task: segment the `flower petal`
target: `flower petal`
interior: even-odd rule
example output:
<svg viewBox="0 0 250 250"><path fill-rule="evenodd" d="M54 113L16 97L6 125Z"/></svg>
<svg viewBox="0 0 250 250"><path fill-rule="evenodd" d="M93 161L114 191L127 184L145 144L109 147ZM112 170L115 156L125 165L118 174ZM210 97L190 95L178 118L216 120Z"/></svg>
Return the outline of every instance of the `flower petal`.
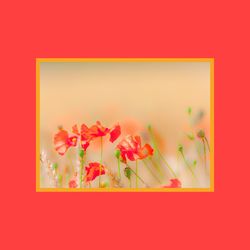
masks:
<svg viewBox="0 0 250 250"><path fill-rule="evenodd" d="M149 156L152 156L153 155L153 151L154 151L152 147L148 144L145 144L138 152L138 154L141 160L142 159L143 159Z"/></svg>
<svg viewBox="0 0 250 250"><path fill-rule="evenodd" d="M121 133L121 129L120 125L115 125L110 131L110 142L112 142L112 143L119 137Z"/></svg>
<svg viewBox="0 0 250 250"><path fill-rule="evenodd" d="M77 135L80 135L77 125L75 124L72 128L72 132Z"/></svg>
<svg viewBox="0 0 250 250"><path fill-rule="evenodd" d="M181 188L181 184L180 180L176 178L177 179L170 179L170 183L171 181L170 185L164 186L162 187L165 188Z"/></svg>

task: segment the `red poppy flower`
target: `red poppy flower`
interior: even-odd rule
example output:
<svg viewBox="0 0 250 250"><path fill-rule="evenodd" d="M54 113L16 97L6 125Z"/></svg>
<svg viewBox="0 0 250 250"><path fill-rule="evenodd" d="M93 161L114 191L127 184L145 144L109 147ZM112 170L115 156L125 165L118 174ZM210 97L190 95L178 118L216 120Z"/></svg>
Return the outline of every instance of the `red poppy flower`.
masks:
<svg viewBox="0 0 250 250"><path fill-rule="evenodd" d="M62 129L56 134L55 133L54 140L55 149L60 155L64 155L68 149L69 147L76 146L77 144L77 136L69 136L68 132Z"/></svg>
<svg viewBox="0 0 250 250"><path fill-rule="evenodd" d="M120 150L121 154L122 161L126 163L127 162L127 158L132 161L134 161L138 159L143 159L151 155L153 155L153 149L149 144L145 144L142 148L141 144L141 140L139 136L133 136L129 135L118 144L117 147Z"/></svg>
<svg viewBox="0 0 250 250"><path fill-rule="evenodd" d="M108 135L106 134L110 134L110 140L112 143L120 136L121 132L121 130L120 125L116 125L112 128L111 129L103 127L99 121L97 121L95 125L94 125L89 128L84 124L81 125L81 131L79 132L76 124L72 128L73 133L74 133L79 136L80 135L82 148L86 151L90 143L90 141L98 137L102 137Z"/></svg>
<svg viewBox="0 0 250 250"><path fill-rule="evenodd" d="M89 143L92 139L92 137L89 131L89 128L84 124L82 124L81 126L81 130L80 133L77 127L77 125L74 125L72 128L72 132L78 136L80 137L81 145L85 152L89 145Z"/></svg>
<svg viewBox="0 0 250 250"><path fill-rule="evenodd" d="M77 184L75 179L71 179L69 182L69 188L77 188Z"/></svg>
<svg viewBox="0 0 250 250"><path fill-rule="evenodd" d="M163 186L163 188L181 188L181 182L177 179L170 179L171 184L166 186Z"/></svg>
<svg viewBox="0 0 250 250"><path fill-rule="evenodd" d="M106 172L105 167L99 163L97 162L92 162L94 163L89 163L89 165L85 167L86 172L85 181L87 182L92 181L97 177L101 175L104 175Z"/></svg>

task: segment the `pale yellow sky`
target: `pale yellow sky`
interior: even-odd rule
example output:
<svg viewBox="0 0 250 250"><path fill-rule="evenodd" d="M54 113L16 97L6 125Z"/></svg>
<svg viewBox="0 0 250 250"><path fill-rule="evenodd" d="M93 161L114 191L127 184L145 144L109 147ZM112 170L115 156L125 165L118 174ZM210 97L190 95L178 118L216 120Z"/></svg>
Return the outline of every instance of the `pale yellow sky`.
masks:
<svg viewBox="0 0 250 250"><path fill-rule="evenodd" d="M180 135L183 125L187 120L187 115L186 111L188 106L192 107L194 111L201 109L208 115L210 111L210 66L209 62L119 62L62 62L58 63L50 62L41 63L40 74L41 78L40 87L40 101L41 133L53 134L59 124L70 130L73 123L85 123L90 125L99 119L104 125L109 126L117 122L124 122L126 119L138 122L139 126L146 126L150 123L167 139L171 145ZM43 143L43 138L41 135L41 143Z"/></svg>

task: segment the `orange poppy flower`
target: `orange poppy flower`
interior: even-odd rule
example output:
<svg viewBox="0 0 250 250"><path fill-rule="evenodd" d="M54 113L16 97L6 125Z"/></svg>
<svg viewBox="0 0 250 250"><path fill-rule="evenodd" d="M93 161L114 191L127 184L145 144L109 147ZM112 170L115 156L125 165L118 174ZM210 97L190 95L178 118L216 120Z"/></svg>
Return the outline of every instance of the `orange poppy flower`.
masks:
<svg viewBox="0 0 250 250"><path fill-rule="evenodd" d="M87 182L92 181L97 177L101 175L104 175L106 172L106 170L104 166L97 162L92 162L94 163L89 163L89 165L85 167L86 172L85 181Z"/></svg>
<svg viewBox="0 0 250 250"><path fill-rule="evenodd" d="M163 186L163 188L181 188L181 182L177 179L170 179L170 183L171 181L170 185Z"/></svg>
<svg viewBox="0 0 250 250"><path fill-rule="evenodd" d="M94 125L89 128L84 124L81 125L81 131L78 130L77 125L74 125L72 128L73 133L74 133L79 136L80 136L81 140L81 144L82 148L86 151L91 141L92 140L96 138L106 136L108 133L110 136L110 140L112 143L120 136L121 132L121 130L120 125L116 125L112 128L111 129L103 127L99 121L97 121L95 125Z"/></svg>
<svg viewBox="0 0 250 250"><path fill-rule="evenodd" d="M153 154L153 149L149 144L145 144L142 148L141 142L141 138L138 136L133 136L129 135L118 144L117 147L120 150L122 161L126 163L128 158L130 161L134 161L138 159L143 159L149 156L152 156Z"/></svg>
<svg viewBox="0 0 250 250"><path fill-rule="evenodd" d="M64 155L68 149L69 148L77 145L77 136L72 136L70 137L67 131L62 129L56 134L55 133L54 140L55 149L60 155Z"/></svg>

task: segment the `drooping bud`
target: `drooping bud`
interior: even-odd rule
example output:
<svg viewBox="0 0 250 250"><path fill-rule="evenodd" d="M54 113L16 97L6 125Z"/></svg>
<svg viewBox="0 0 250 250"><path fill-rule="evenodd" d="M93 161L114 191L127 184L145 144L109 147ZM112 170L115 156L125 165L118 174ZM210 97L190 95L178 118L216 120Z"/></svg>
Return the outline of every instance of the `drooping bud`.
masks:
<svg viewBox="0 0 250 250"><path fill-rule="evenodd" d="M129 167L127 167L124 169L124 173L126 177L130 180L132 171L131 170Z"/></svg>
<svg viewBox="0 0 250 250"><path fill-rule="evenodd" d="M178 149L179 152L183 153L183 145L181 144L179 144Z"/></svg>
<svg viewBox="0 0 250 250"><path fill-rule="evenodd" d="M187 111L189 116L190 114L191 116L192 110L192 108L190 107L188 107Z"/></svg>
<svg viewBox="0 0 250 250"><path fill-rule="evenodd" d="M202 130L201 130L197 133L197 137L201 138L202 140L205 136L205 132Z"/></svg>

